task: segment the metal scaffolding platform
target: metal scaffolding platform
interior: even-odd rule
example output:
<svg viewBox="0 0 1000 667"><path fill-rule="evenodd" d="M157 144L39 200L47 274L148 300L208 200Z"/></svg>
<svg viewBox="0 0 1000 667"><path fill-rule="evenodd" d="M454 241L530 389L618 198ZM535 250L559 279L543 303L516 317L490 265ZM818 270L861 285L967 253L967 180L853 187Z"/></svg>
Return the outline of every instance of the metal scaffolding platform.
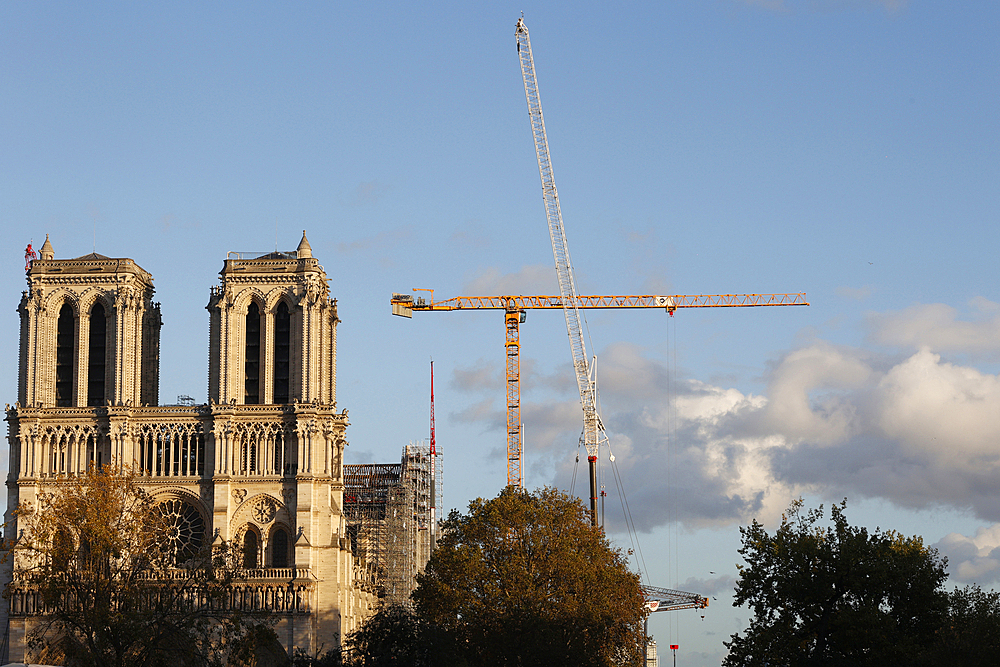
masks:
<svg viewBox="0 0 1000 667"><path fill-rule="evenodd" d="M344 464L344 514L348 521L353 553L366 569L375 574L380 594L386 603L408 604L411 591L416 587L416 575L427 564L436 536L436 514L434 506L440 497L440 489L434 478L439 476L440 459L436 470L432 470L430 448L421 442L404 447L400 464Z"/></svg>

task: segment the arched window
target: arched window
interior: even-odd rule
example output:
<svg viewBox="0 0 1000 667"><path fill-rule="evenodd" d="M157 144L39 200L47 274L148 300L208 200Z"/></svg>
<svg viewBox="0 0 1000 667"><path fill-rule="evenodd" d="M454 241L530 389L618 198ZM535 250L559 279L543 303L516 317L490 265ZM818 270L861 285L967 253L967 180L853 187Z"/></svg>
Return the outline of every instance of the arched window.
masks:
<svg viewBox="0 0 1000 667"><path fill-rule="evenodd" d="M246 319L245 370L245 387L244 404L260 404L260 384L259 380L260 370L260 343L261 325L260 310L255 302L251 302L248 308Z"/></svg>
<svg viewBox="0 0 1000 667"><path fill-rule="evenodd" d="M290 348L290 317L287 304L282 300L275 313L274 345L274 391L273 404L283 404L289 402L289 370Z"/></svg>
<svg viewBox="0 0 1000 667"><path fill-rule="evenodd" d="M68 304L64 304L60 311L57 326L56 357L56 407L72 407L73 397L75 330L75 319L72 307Z"/></svg>
<svg viewBox="0 0 1000 667"><path fill-rule="evenodd" d="M248 528L244 536L243 543L243 567L246 569L255 569L258 565L259 543L257 533L253 530Z"/></svg>
<svg viewBox="0 0 1000 667"><path fill-rule="evenodd" d="M91 311L89 325L89 342L88 393L87 406L99 406L104 404L105 400L106 331L106 320L105 309L100 303L96 303Z"/></svg>
<svg viewBox="0 0 1000 667"><path fill-rule="evenodd" d="M274 531L271 539L272 563L272 568L288 568L288 533L283 529L279 528Z"/></svg>
<svg viewBox="0 0 1000 667"><path fill-rule="evenodd" d="M285 438L283 433L280 432L276 434L274 441L274 448L273 457L274 465L273 474L282 474L285 463Z"/></svg>
<svg viewBox="0 0 1000 667"><path fill-rule="evenodd" d="M240 441L241 465L240 472L243 474L251 474L257 472L257 438L245 433Z"/></svg>

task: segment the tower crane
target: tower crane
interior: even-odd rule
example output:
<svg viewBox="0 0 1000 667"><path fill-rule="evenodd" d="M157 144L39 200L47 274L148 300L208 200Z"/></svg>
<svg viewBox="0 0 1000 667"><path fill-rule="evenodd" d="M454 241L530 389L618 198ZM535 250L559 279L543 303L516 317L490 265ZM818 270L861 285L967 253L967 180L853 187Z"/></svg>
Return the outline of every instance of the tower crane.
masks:
<svg viewBox="0 0 1000 667"><path fill-rule="evenodd" d="M519 357L519 326L525 321L526 311L533 309L565 309L566 298L562 296L527 296L521 295L499 296L461 296L438 301L434 301L433 290L415 290L430 292L430 299L406 294L392 294L391 303L393 315L411 318L413 312L443 312L486 309L504 311L506 335L507 453L508 485L522 487ZM677 309L698 308L784 306L808 305L805 293L778 294L682 295L590 295L571 297L573 309L650 308L661 308L672 315ZM591 521L596 523L596 467L591 460Z"/></svg>
<svg viewBox="0 0 1000 667"><path fill-rule="evenodd" d="M567 329L583 414L584 424L582 440L587 450L590 479L591 521L597 526L597 489L596 464L600 445L607 440L602 421L597 411L596 394L596 379L587 357L579 312L580 300L577 296L574 278L551 161L528 31L522 17L517 20L515 34L528 110L541 181L544 204ZM728 305L765 305L756 304L726 304Z"/></svg>

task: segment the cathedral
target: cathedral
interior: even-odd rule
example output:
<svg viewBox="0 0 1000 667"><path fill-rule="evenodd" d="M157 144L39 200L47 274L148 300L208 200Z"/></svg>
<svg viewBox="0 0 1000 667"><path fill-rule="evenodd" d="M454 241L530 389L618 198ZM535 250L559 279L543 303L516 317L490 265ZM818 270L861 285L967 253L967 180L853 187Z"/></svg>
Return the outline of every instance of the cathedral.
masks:
<svg viewBox="0 0 1000 667"><path fill-rule="evenodd" d="M375 569L354 556L349 519L344 512L344 451L348 414L336 404L337 303L330 295L326 276L304 233L296 251L253 255L229 253L209 298L208 404L159 405L160 304L153 301L153 277L131 259L91 254L73 259L57 259L48 237L27 271L28 288L19 302L20 337L17 403L6 409L10 458L5 535L17 536L16 508L21 503L33 504L45 488L96 465L126 466L140 474L143 487L172 517L178 552L222 542L240 547L246 572L231 603L238 609L271 611L277 619L275 629L285 648L314 652L337 643L372 613L378 600ZM1 611L8 662L31 661L24 642L41 610L35 594L17 586ZM4 585L14 575L7 564Z"/></svg>

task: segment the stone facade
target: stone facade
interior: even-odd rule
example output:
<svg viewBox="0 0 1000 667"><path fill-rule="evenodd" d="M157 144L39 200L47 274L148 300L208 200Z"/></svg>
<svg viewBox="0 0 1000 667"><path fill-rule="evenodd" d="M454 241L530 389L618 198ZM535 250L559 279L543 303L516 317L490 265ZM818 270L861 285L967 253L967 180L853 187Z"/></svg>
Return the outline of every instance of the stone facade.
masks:
<svg viewBox="0 0 1000 667"><path fill-rule="evenodd" d="M199 406L158 406L160 307L152 301L153 278L132 260L93 255L57 261L48 239L27 274L28 287L18 308L21 324L18 402L7 408L10 454L6 535L18 534L14 509L22 502L32 503L47 486L95 465L127 466L141 473L145 489L176 514L179 540L226 542L241 548L249 576L234 593L234 608L274 610L278 616L277 633L289 651L297 647L312 652L340 641L374 611L377 583L354 558L343 511L343 458L348 411L336 411L336 301L330 298L326 276L304 235L296 251L248 257L231 252L210 295L209 403ZM24 638L38 612L31 594L13 595L0 620L8 630L9 661L26 660Z"/></svg>

